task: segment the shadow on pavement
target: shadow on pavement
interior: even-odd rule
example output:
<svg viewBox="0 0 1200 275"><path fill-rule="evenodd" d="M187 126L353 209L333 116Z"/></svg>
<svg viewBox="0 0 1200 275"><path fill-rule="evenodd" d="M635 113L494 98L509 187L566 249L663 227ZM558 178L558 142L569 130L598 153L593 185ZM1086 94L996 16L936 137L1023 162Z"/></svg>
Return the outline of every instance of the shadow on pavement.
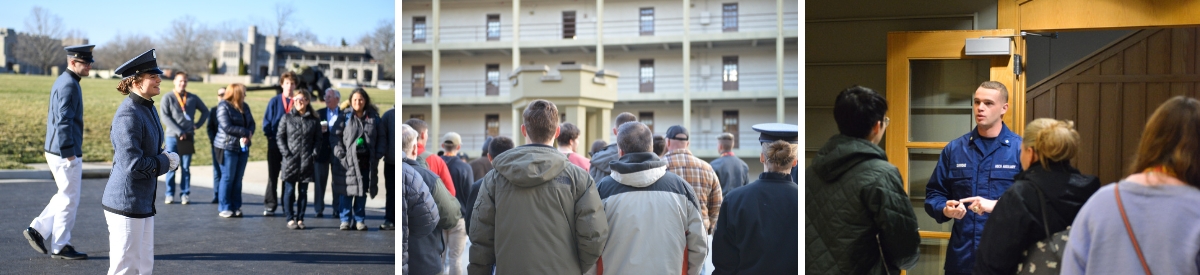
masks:
<svg viewBox="0 0 1200 275"><path fill-rule="evenodd" d="M320 264L394 264L395 254L346 252L293 252L279 251L267 253L201 253L163 254L155 255L155 261L162 261L181 260L188 261L265 261L299 263Z"/></svg>

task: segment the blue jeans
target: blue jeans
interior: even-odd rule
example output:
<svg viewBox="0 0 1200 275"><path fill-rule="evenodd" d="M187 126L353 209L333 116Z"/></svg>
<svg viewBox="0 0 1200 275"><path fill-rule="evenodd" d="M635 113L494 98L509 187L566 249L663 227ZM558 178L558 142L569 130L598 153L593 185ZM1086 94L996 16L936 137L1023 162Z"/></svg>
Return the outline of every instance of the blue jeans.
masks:
<svg viewBox="0 0 1200 275"><path fill-rule="evenodd" d="M179 183L180 195L190 195L190 165L193 154L186 154L188 155L179 154L180 162L178 171L181 172ZM173 197L175 193L175 180L176 170L171 170L166 173L166 191L165 196L169 197ZM177 137L168 137L165 138L166 148L165 150L169 152L176 152L177 145L178 141Z"/></svg>
<svg viewBox="0 0 1200 275"><path fill-rule="evenodd" d="M240 210L242 203L242 182L248 159L249 153L237 151L225 150L221 167L222 175L219 187L219 211L231 211Z"/></svg>
<svg viewBox="0 0 1200 275"><path fill-rule="evenodd" d="M283 181L285 190L283 196L283 215L289 220L294 220L303 221L303 216L304 216L307 204L308 192L308 182L293 182Z"/></svg>
<svg viewBox="0 0 1200 275"><path fill-rule="evenodd" d="M341 222L346 223L350 222L351 216L353 213L353 218L355 222L365 222L365 208L366 196L358 196L336 195L340 197L339 202L338 209L340 213L340 218Z"/></svg>

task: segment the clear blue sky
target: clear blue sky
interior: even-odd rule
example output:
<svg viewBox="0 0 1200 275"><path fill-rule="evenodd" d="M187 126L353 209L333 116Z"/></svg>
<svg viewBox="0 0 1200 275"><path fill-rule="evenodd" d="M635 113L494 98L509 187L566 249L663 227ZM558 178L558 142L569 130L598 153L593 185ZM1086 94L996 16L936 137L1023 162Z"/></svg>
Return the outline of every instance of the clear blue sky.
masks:
<svg viewBox="0 0 1200 275"><path fill-rule="evenodd" d="M85 33L91 44L102 45L112 39L118 34L143 34L156 39L165 31L172 20L190 14L204 24L214 26L230 20L237 20L244 24L240 28L243 34L249 25L255 22L274 22L275 3L293 3L296 25L307 28L318 37L321 42L337 41L344 37L348 43L353 43L362 35L372 31L380 20L394 20L396 16L396 2L391 0L278 1L234 0L152 1L133 2L111 1L55 1L0 0L0 28L12 28L19 32L25 32L25 23L35 5L43 7L63 19L63 30L79 29ZM265 27L259 26L260 32Z"/></svg>

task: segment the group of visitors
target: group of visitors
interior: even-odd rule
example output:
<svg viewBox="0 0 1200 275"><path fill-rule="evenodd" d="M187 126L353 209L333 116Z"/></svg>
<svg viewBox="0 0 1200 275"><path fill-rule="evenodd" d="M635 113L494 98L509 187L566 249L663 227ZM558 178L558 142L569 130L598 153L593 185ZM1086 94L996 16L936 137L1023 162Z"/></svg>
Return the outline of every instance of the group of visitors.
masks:
<svg viewBox="0 0 1200 275"><path fill-rule="evenodd" d="M1001 119L1008 109L1008 90L1002 83L991 81L982 83L974 93L973 106L977 128L947 143L926 187L924 211L938 223L954 221L946 251L945 274L1140 274L1144 273L1195 274L1200 271L1196 244L1200 239L1200 231L1190 226L1200 215L1194 201L1200 197L1200 114L1200 100L1179 95L1164 102L1149 117L1126 178L1102 187L1098 177L1083 174L1070 163L1081 150L1080 137L1071 121L1039 118L1027 123L1022 137L1009 130ZM855 86L840 92L833 107L840 134L829 139L806 170L806 274L893 274L916 266L921 242L915 214L897 168L889 163L883 149L877 146L889 124L887 100L870 88Z"/></svg>
<svg viewBox="0 0 1200 275"><path fill-rule="evenodd" d="M613 126L614 143L594 142L590 160L579 153L580 128L570 123L560 123L557 107L547 100L534 100L523 109L521 131L525 144L517 147L512 138L501 136L486 139L483 156L469 163L457 156L461 146L461 135L451 132L442 137L443 156L436 161L426 149L428 125L418 119L410 119L401 128L404 163L404 222L403 267L405 274L463 274L460 263L464 249L470 253L467 274L701 274L706 257L711 257L715 274L779 274L797 271L797 185L788 175L797 162L797 125L777 124L754 127L762 133L760 161L766 169L757 182L748 182L748 166L733 153L734 141L731 134L718 137L718 150L722 156L711 164L691 155L689 130L677 124L666 131L665 153L653 152L653 132L630 113L617 114ZM471 240L468 248L463 233Z"/></svg>

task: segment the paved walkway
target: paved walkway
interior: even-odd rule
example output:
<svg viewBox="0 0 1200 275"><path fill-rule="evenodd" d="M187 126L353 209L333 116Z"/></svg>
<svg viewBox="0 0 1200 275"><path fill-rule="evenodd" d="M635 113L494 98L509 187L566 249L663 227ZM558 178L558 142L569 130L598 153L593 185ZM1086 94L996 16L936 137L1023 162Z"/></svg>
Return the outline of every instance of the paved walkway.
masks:
<svg viewBox="0 0 1200 275"><path fill-rule="evenodd" d="M359 274L392 274L399 271L395 264L398 260L396 231L380 231L377 227L383 218L383 212L367 209L367 221L370 231L338 231L339 220L329 218L314 218L311 209L305 219L308 230L289 230L283 217L264 217L252 210L262 206L262 197L253 194L256 190L250 187L251 173L247 173L245 201L245 218L218 218L215 204L210 204L212 189L196 183L191 192L196 199L190 205L163 205L161 193L156 203L155 229L155 274L330 274L350 273ZM102 274L109 268L108 232L100 202L107 178L83 180L81 199L71 242L78 250L89 254L90 259L81 261L55 260L30 248L20 232L43 209L56 189L51 180L0 179L0 206L6 209L0 212L0 268L2 274ZM160 181L159 190L166 188ZM260 171L265 175L265 164ZM195 167L196 172L202 171L201 167ZM205 181L197 177L197 183Z"/></svg>

